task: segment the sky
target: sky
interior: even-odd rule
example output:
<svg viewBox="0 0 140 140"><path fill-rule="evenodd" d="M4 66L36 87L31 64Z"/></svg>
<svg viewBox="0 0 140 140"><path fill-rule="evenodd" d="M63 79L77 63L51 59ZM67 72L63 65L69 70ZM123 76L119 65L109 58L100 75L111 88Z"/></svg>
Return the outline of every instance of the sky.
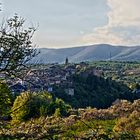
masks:
<svg viewBox="0 0 140 140"><path fill-rule="evenodd" d="M2 10L0 14L0 20L2 21L3 18L11 18L16 12L20 16L26 19L28 26L34 25L36 28L38 24L39 25L37 30L34 36L34 43L40 47L51 48L62 48L79 46L95 44L101 44L124 45L131 46L140 45L140 0L1 0L2 5L1 8Z"/></svg>

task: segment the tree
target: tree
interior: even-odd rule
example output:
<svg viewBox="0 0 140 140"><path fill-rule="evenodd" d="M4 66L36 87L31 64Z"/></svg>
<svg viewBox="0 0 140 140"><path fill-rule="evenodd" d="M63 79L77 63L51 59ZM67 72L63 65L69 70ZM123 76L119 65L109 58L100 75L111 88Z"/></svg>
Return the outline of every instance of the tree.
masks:
<svg viewBox="0 0 140 140"><path fill-rule="evenodd" d="M10 110L12 102L12 95L9 89L5 83L2 83L0 80L0 117L4 117L9 115L8 114Z"/></svg>
<svg viewBox="0 0 140 140"><path fill-rule="evenodd" d="M6 22L2 24L0 31L0 73L3 73L10 76L12 75L16 75L15 76L21 72L21 70L25 68L27 63L28 62L35 56L37 55L37 51L35 48L35 47L32 42L32 38L36 29L33 27L29 27L31 28L24 29L25 20L16 15L14 17L7 20L6 21Z"/></svg>

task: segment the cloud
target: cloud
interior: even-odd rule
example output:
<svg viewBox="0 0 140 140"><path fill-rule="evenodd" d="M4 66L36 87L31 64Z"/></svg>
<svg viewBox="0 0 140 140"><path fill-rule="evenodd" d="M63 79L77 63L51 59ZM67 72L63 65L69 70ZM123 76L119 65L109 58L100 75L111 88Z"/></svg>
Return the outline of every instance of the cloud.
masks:
<svg viewBox="0 0 140 140"><path fill-rule="evenodd" d="M108 2L108 4L111 9L111 10L108 15L109 17L109 26L129 26L140 25L140 7L139 9L140 1L138 0L107 0Z"/></svg>
<svg viewBox="0 0 140 140"><path fill-rule="evenodd" d="M95 28L93 32L90 34L86 35L82 38L82 42L89 44L98 43L106 43L118 45L139 45L140 43L140 10L139 6L140 4L140 0L107 0L107 3L110 8L110 11L107 13L108 17L108 24L102 27Z"/></svg>

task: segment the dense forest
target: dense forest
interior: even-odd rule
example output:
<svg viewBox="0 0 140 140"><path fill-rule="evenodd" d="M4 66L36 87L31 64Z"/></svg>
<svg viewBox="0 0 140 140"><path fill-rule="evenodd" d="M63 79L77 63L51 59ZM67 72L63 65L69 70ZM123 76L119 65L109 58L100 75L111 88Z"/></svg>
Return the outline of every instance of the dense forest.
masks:
<svg viewBox="0 0 140 140"><path fill-rule="evenodd" d="M133 101L134 99L138 99L138 98L137 94L133 93L132 93L131 89L122 83L119 83L109 78L105 79L106 78L96 76L92 74L89 74L85 72L88 75L84 76L83 75L82 73L74 75L71 77L73 82L73 85L70 87L73 87L75 92L73 96L67 95L64 89L67 88L63 86L61 87L55 87L54 97L55 96L61 98L66 102L70 104L72 107L77 108L93 107L100 108L106 108L112 105L113 102L118 99L126 99L130 101Z"/></svg>

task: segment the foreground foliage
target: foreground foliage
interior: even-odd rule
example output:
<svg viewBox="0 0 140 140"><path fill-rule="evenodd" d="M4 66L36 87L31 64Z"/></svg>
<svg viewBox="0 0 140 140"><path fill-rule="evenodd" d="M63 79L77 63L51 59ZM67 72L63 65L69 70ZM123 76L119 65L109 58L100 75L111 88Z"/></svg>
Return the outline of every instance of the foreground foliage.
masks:
<svg viewBox="0 0 140 140"><path fill-rule="evenodd" d="M68 113L68 111L71 107L69 105L65 104L63 100L56 98L57 99L53 99L51 95L47 92L42 92L36 93L24 92L26 93L22 93L19 97L18 95L13 105L12 110L11 116L12 118L12 123L19 123L23 121L29 120L31 118L37 118L42 116L53 115L55 113L56 116L66 116Z"/></svg>
<svg viewBox="0 0 140 140"><path fill-rule="evenodd" d="M3 73L9 76L19 76L23 75L19 73L24 69L28 66L24 65L31 60L35 55L36 57L37 52L34 45L33 46L32 39L33 35L36 29L33 27L25 28L25 21L24 19L19 17L16 14L14 17L9 19L4 23L1 25L0 34L0 73Z"/></svg>
<svg viewBox="0 0 140 140"><path fill-rule="evenodd" d="M107 109L101 109L99 110L95 108L91 109L92 108L74 110L73 108L70 113L71 115L67 117L62 117L54 115L52 116L42 117L22 122L17 125L11 125L7 123L7 126L0 129L0 132L1 138L6 139L37 139L37 140L41 139L60 140L58 139L67 140L83 139L104 140L139 140L140 138L140 100L137 100L132 103L125 100L119 101L118 99L111 107Z"/></svg>

